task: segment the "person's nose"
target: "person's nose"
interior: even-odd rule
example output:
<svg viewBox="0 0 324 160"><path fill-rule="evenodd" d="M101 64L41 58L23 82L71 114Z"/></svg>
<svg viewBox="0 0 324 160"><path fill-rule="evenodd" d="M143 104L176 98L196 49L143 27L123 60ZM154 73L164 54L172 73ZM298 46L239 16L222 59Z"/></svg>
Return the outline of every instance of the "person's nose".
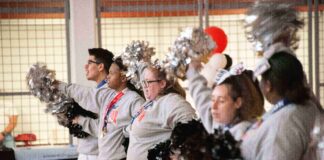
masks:
<svg viewBox="0 0 324 160"><path fill-rule="evenodd" d="M217 101L213 101L212 104L213 102L212 107L212 109L215 110L217 110L218 106L218 105Z"/></svg>

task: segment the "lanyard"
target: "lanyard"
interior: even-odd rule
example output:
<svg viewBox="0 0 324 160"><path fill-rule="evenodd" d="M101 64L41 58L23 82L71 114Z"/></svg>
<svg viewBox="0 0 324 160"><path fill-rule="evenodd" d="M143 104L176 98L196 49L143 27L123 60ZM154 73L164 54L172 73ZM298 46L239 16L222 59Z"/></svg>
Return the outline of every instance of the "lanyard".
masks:
<svg viewBox="0 0 324 160"><path fill-rule="evenodd" d="M292 103L290 101L286 99L281 99L283 100L278 101L270 111L262 116L262 121L264 121L271 115L277 112L288 105L288 104Z"/></svg>
<svg viewBox="0 0 324 160"><path fill-rule="evenodd" d="M102 80L97 86L96 89L97 87L97 89L102 87L102 86L106 84L106 80Z"/></svg>
<svg viewBox="0 0 324 160"><path fill-rule="evenodd" d="M277 112L285 107L292 102L290 102L290 101L286 99L281 99L283 100L278 101L270 111L262 116L262 118L258 120L247 128L245 133L242 138L243 140L247 135L247 131L251 129L252 129L252 130L257 128L269 117L273 114Z"/></svg>
<svg viewBox="0 0 324 160"><path fill-rule="evenodd" d="M133 123L138 116L145 110L149 107L153 105L153 101L154 100L150 101L141 108L132 118L130 124L134 124Z"/></svg>
<svg viewBox="0 0 324 160"><path fill-rule="evenodd" d="M115 105L121 98L124 94L123 92L119 92L114 98L106 107L106 109L104 113L104 123L102 129L106 128L107 124L108 120L107 122L107 118L110 112L115 106Z"/></svg>
<svg viewBox="0 0 324 160"><path fill-rule="evenodd" d="M232 122L226 125L224 125L223 129L225 130L223 131L229 130L234 126L240 122L242 120L238 117L237 117L235 118L234 118Z"/></svg>

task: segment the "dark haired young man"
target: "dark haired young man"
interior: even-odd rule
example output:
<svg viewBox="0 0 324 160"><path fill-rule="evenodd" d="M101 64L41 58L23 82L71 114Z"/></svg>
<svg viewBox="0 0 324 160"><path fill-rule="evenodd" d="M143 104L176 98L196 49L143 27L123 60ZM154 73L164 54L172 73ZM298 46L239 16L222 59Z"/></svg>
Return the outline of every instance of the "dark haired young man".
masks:
<svg viewBox="0 0 324 160"><path fill-rule="evenodd" d="M96 88L98 89L106 87L106 77L108 74L111 63L112 64L114 55L109 51L105 49L99 48L93 48L88 50L89 54L87 63L85 65L85 70L87 79L91 81L95 81L97 85ZM88 133L91 134L87 137L82 139L78 139L78 151L79 155L78 159L81 160L96 160L99 152L98 149L98 140L97 135L93 133ZM89 123L94 123L99 121L88 120L90 119L88 118L80 116L75 119L76 122L80 124ZM91 105L81 106L85 108L85 109L93 112L99 114L99 108L94 106L90 104Z"/></svg>

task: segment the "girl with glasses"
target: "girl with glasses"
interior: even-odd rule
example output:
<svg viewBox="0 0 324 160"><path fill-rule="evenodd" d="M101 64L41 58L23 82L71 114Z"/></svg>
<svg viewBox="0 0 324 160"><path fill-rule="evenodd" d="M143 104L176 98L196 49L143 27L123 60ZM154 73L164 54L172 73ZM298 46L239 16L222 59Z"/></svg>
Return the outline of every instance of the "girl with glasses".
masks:
<svg viewBox="0 0 324 160"><path fill-rule="evenodd" d="M127 155L127 160L146 160L147 158L148 150L152 148L157 144L170 138L171 133L176 123L181 122L186 122L196 117L195 111L191 106L185 99L185 92L181 87L178 82L172 83L166 79L166 73L157 68L152 66L149 66L144 70L142 84L143 91L146 99L146 102L136 114L133 118L129 127L130 140L129 147Z"/></svg>

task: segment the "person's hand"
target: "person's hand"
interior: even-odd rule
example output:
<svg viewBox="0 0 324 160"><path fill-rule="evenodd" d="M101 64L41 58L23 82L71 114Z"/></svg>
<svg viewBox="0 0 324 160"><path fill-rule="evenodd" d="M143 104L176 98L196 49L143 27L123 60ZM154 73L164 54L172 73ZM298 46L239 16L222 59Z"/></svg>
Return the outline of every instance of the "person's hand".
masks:
<svg viewBox="0 0 324 160"><path fill-rule="evenodd" d="M57 89L58 88L60 83L62 82L58 80L55 80L52 84L53 87Z"/></svg>
<svg viewBox="0 0 324 160"><path fill-rule="evenodd" d="M4 139L5 138L3 134L1 132L0 135L0 141L1 143Z"/></svg>
<svg viewBox="0 0 324 160"><path fill-rule="evenodd" d="M202 65L200 60L198 59L196 59L192 58L190 64L189 63L189 68L191 68L197 71L200 71L202 69Z"/></svg>
<svg viewBox="0 0 324 160"><path fill-rule="evenodd" d="M186 78L189 79L198 73L199 73L202 68L202 65L200 60L196 59L194 59L192 58L190 63L187 69L186 74Z"/></svg>
<svg viewBox="0 0 324 160"><path fill-rule="evenodd" d="M77 116L72 120L72 124L78 124L79 116Z"/></svg>

